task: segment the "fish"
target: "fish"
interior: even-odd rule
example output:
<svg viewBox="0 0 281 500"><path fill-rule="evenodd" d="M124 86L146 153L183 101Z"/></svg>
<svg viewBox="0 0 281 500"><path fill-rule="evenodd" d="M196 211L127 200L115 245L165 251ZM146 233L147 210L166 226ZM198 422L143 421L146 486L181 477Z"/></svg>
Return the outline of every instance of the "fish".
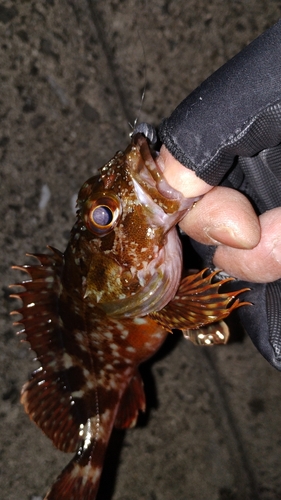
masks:
<svg viewBox="0 0 281 500"><path fill-rule="evenodd" d="M125 151L119 151L92 177L81 186L77 202L77 218L64 254L50 245L46 254L27 254L36 259L36 264L13 267L28 274L27 279L15 285L21 290L11 296L21 300L21 307L11 313L22 315L15 325L21 325L19 332L35 353L39 365L22 389L21 401L26 412L58 449L75 454L46 495L44 500L94 500L97 494L106 450L113 428L124 429L135 426L140 411L144 413L146 406L144 388L138 368L140 364L152 356L161 346L169 333L176 329L197 344L224 343L226 338L220 323L234 310L244 304L237 295L246 290L221 292L220 287L232 279L215 280L217 272L202 270L182 278L182 249L176 226L198 199L187 199L167 183L159 165L151 140L142 133L136 131Z"/></svg>

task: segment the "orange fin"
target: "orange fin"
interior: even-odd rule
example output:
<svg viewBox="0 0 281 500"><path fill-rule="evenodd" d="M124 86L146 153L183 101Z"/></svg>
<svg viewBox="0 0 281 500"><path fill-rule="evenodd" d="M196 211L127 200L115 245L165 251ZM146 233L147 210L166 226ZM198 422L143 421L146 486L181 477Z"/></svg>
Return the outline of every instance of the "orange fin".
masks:
<svg viewBox="0 0 281 500"><path fill-rule="evenodd" d="M192 329L197 329L209 324L220 321L225 318L235 309L242 306L250 303L247 302L240 302L237 296L249 289L244 289L223 293L219 293L219 288L224 284L233 280L233 278L228 278L215 282L211 282L219 271L213 272L205 276L207 268L198 273L188 276L181 281L179 288L173 300L168 303L162 310L149 314L159 324L168 330L179 329L184 331Z"/></svg>
<svg viewBox="0 0 281 500"><path fill-rule="evenodd" d="M77 349L79 354L80 350L68 333L61 324L58 312L58 301L61 287L60 276L63 260L63 254L56 250L51 248L53 255L38 254L33 256L40 262L36 265L19 267L14 268L27 272L32 278L14 286L21 286L24 290L11 296L21 299L23 306L11 314L22 314L21 319L14 324L24 326L18 333L24 333L41 366L33 373L31 379L23 386L21 400L28 415L43 431L53 442L55 446L65 452L76 451L79 443L79 427L83 419L75 401L69 389L69 383L77 379L81 383L81 370L75 364L74 357L71 353Z"/></svg>
<svg viewBox="0 0 281 500"><path fill-rule="evenodd" d="M131 428L135 426L138 416L140 410L144 412L146 407L145 395L143 388L143 382L138 371L131 380L122 397L116 418L114 426L119 429Z"/></svg>
<svg viewBox="0 0 281 500"><path fill-rule="evenodd" d="M190 340L193 344L203 346L207 346L225 344L228 342L230 334L228 325L223 321L221 321L196 329L183 330L183 334L186 339Z"/></svg>

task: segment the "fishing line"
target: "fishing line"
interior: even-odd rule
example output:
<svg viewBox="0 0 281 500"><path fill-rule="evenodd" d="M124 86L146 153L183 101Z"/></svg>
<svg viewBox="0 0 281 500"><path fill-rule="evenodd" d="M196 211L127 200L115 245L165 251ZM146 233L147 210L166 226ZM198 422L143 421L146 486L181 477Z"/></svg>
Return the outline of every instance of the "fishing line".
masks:
<svg viewBox="0 0 281 500"><path fill-rule="evenodd" d="M129 134L131 138L133 134L134 135L138 121L140 117L144 100L146 92L147 82L147 69L146 58L146 54L144 46L140 33L139 29L137 29L137 32L139 40L141 44L143 56L144 64L144 83L142 91L141 99L137 115L133 123L133 126L129 121L128 123L132 130L133 131Z"/></svg>

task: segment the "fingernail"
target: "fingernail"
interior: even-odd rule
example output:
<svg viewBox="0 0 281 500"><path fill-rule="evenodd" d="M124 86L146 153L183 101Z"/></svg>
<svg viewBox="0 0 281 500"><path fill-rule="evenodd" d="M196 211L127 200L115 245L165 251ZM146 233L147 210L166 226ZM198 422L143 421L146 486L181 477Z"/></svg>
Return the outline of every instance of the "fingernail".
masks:
<svg viewBox="0 0 281 500"><path fill-rule="evenodd" d="M205 231L206 235L212 240L214 244L218 245L222 244L233 247L238 248L242 248L246 249L252 247L249 247L249 243L242 238L237 236L237 235L232 228L225 226L221 226L217 227L206 228Z"/></svg>

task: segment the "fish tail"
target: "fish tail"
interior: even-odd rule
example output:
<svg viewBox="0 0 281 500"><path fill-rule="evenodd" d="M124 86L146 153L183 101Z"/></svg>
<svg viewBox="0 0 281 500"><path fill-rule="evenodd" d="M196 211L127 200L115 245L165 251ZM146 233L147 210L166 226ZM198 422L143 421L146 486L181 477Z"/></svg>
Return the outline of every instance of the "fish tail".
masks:
<svg viewBox="0 0 281 500"><path fill-rule="evenodd" d="M60 474L50 490L45 497L44 500L95 500L98 490L102 469L105 451L105 445L101 447L101 443L97 442L90 446L86 453L78 454L74 457Z"/></svg>

